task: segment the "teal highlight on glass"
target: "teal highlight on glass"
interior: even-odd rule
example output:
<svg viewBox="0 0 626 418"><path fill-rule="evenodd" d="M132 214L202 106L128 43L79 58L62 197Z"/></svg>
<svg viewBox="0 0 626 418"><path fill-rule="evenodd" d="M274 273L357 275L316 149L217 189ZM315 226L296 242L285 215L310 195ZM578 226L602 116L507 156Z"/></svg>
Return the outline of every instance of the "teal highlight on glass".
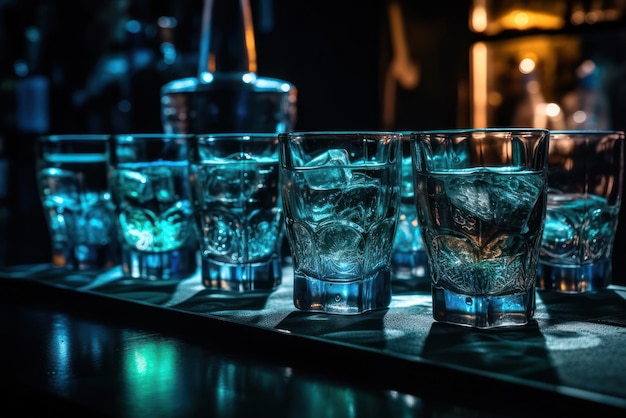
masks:
<svg viewBox="0 0 626 418"><path fill-rule="evenodd" d="M401 134L378 132L293 132L279 135L280 145L281 183L286 232L292 255L294 275L294 304L298 310L338 314L356 314L388 307L391 301L391 256L400 200L401 150Z"/></svg>
<svg viewBox="0 0 626 418"><path fill-rule="evenodd" d="M414 177L418 219L431 270L432 308L434 320L463 326L485 329L500 327L525 325L533 318L535 307L535 294L539 251L546 210L549 131L540 129L504 128L426 131L413 133L411 137L414 166Z"/></svg>
<svg viewBox="0 0 626 418"><path fill-rule="evenodd" d="M119 248L116 235L114 206L108 180L110 151L109 136L97 134L42 135L36 142L36 163L38 192L48 228L51 246L51 262L52 266L78 270L96 270L110 268L119 263Z"/></svg>
<svg viewBox="0 0 626 418"><path fill-rule="evenodd" d="M154 281L167 280L180 280L191 276L196 272L198 251L196 236L194 232L188 170L188 145L189 135L177 134L121 134L113 136L111 185L116 208L118 233L121 246L122 270L127 277Z"/></svg>
<svg viewBox="0 0 626 418"><path fill-rule="evenodd" d="M282 261L281 248L284 226L279 183L278 140L276 134L253 133L249 134L225 133L226 134L197 135L192 138L190 148L190 180L195 223L200 246L202 283L206 288L221 291L235 292L272 291L282 283Z"/></svg>
<svg viewBox="0 0 626 418"><path fill-rule="evenodd" d="M601 130L568 130L564 131L551 131L548 172L548 195L546 220L540 252L538 272L538 289L568 293L581 293L602 290L612 283L613 248L618 224L622 197L624 162L624 132Z"/></svg>
<svg viewBox="0 0 626 418"><path fill-rule="evenodd" d="M421 290L430 286L430 271L424 245L418 223L415 198L422 198L414 195L412 158L410 151L410 134L403 135L402 146L402 172L400 190L401 199L399 209L399 215L393 247L392 260L392 278L395 283L410 291Z"/></svg>

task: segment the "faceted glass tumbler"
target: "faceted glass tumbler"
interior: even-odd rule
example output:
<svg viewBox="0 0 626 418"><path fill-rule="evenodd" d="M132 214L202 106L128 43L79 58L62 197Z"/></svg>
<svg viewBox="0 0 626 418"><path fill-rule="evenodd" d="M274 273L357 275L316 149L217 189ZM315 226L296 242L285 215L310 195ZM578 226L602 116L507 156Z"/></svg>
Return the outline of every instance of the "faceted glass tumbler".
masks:
<svg viewBox="0 0 626 418"><path fill-rule="evenodd" d="M476 328L489 328L527 324L534 314L538 256L546 209L547 167L549 131L539 129L488 129L426 131L414 133L411 137L417 211L419 223L431 270L432 308L434 320Z"/></svg>
<svg viewBox="0 0 626 418"><path fill-rule="evenodd" d="M189 135L171 134L121 134L113 136L111 186L116 207L116 221L121 248L122 266L125 275L131 278L156 281L167 280L180 280L195 274L197 267L198 244L194 231L188 171L188 145Z"/></svg>
<svg viewBox="0 0 626 418"><path fill-rule="evenodd" d="M299 310L337 314L356 314L388 307L391 301L391 257L400 201L401 147L402 134L373 132L295 132L280 135L281 193L285 215L285 226L293 260L294 278L294 304Z"/></svg>
<svg viewBox="0 0 626 418"><path fill-rule="evenodd" d="M78 270L96 270L115 266L119 261L114 209L108 179L110 148L108 135L84 134L72 135L52 135L40 137L36 145L36 162L38 190L48 227L51 242L52 254L51 260L54 266Z"/></svg>
<svg viewBox="0 0 626 418"><path fill-rule="evenodd" d="M551 139L548 170L548 199L546 220L540 252L538 286L539 290L553 290L566 293L580 293L604 289L612 282L612 262L613 246L618 223L623 183L624 159L624 131L610 131L578 130L574 131L551 131Z"/></svg>
<svg viewBox="0 0 626 418"><path fill-rule="evenodd" d="M202 282L206 288L234 292L271 291L282 283L282 262L280 250L283 236L283 213L280 198L277 134L234 134L196 135L190 142L190 181L195 222L199 241L202 265L201 270Z"/></svg>

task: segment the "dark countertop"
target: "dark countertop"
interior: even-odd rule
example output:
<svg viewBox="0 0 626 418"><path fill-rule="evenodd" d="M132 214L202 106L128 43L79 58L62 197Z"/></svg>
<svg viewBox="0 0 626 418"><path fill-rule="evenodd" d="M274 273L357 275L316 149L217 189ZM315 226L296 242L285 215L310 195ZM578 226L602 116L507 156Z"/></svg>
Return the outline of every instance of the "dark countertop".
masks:
<svg viewBox="0 0 626 418"><path fill-rule="evenodd" d="M47 264L6 268L0 272L0 353L5 362L0 375L5 400L20 406L20 415L35 405L44 404L49 411L75 411L106 416L337 416L521 416L549 410L624 416L626 404L626 288L615 285L604 291L579 295L538 292L535 320L527 326L484 331L433 322L428 290L396 282L391 308L356 316L340 316L298 312L291 301L291 268L285 267L283 284L271 294L224 295L203 288L197 275L178 283L151 283L124 280L118 267L98 274L76 274L52 269Z"/></svg>

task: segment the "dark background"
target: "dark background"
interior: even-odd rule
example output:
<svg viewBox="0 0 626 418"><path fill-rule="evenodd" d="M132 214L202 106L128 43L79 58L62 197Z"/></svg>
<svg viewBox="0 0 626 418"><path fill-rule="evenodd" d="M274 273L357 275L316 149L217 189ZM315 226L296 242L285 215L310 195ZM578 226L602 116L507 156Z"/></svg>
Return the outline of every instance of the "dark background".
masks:
<svg viewBox="0 0 626 418"><path fill-rule="evenodd" d="M196 75L203 0L0 0L0 170L0 222L0 266L49 261L48 234L34 184L33 141L38 135L49 133L108 133L161 131L159 88L167 81ZM420 82L410 90L397 84L392 120L384 118L384 82L393 55L386 0L323 0L311 1L277 0L252 0L259 75L282 79L293 83L298 91L296 130L414 130L470 126L469 86L470 46L479 38L468 29L471 0L459 0L430 2L402 0L403 20L412 58L420 67ZM17 97L24 86L38 86L31 79L43 80L48 96L44 104L30 106L26 111L19 110ZM160 48L167 33L177 53L175 61L167 62ZM177 22L168 33L156 24L160 16L174 17ZM625 243L621 221L616 246L616 260L620 259ZM616 282L625 282L626 272L616 263ZM625 118L618 117L614 127L624 130Z"/></svg>

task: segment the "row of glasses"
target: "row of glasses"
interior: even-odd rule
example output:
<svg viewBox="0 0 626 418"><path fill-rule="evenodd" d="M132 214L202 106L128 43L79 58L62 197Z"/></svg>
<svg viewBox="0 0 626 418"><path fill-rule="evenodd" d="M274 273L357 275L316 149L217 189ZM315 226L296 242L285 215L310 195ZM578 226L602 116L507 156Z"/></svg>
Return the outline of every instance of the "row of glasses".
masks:
<svg viewBox="0 0 626 418"><path fill-rule="evenodd" d="M485 327L526 323L533 314L537 269L541 273L548 261L543 256L549 237L543 231L545 216L551 222L552 203L559 188L555 180L546 181L546 176L558 172L564 148L573 152L563 170L570 171L568 184L578 191L578 205L587 208L587 215L575 219L565 233L579 243L578 252L567 251L569 258L560 269L577 281L573 289L552 278L549 284L539 279L539 288L574 292L604 288L610 283L611 256L621 197L623 170L623 132L553 132L555 145L549 149L549 132L545 130L511 129L488 129L483 130L435 131L411 134L409 142L413 148L415 202L422 233L426 234L432 275L435 318L442 321ZM374 191L374 183L397 198L395 173L377 179L373 173L386 164L393 168L403 153L388 147L395 142L405 145L407 140L394 134L310 132L280 134L283 206L286 212L286 228L294 262L294 304L302 310L342 313L358 313L385 306L389 298L389 235L384 232L385 216L403 206ZM599 210L594 201L606 199L608 210ZM431 194L428 188L439 173L442 177ZM424 152L420 160L420 143Z"/></svg>
<svg viewBox="0 0 626 418"><path fill-rule="evenodd" d="M204 287L226 291L272 291L282 283L281 242L286 234L293 266L293 301L298 310L342 314L356 314L389 307L398 235L403 221L411 215L429 264L434 320L479 328L526 324L534 314L536 289L576 292L602 289L610 284L612 250L620 207L623 172L624 132L552 131L518 127L410 132L293 132L278 134L205 134L55 135L40 139L38 161L40 191L51 234L54 264L84 270L121 264L126 277L153 280L180 280L199 272Z"/></svg>
<svg viewBox="0 0 626 418"><path fill-rule="evenodd" d="M430 264L434 320L479 328L488 328L526 323L533 317L535 306L535 290L577 293L605 289L612 281L612 256L623 190L625 133L621 131L558 131L492 128L485 129L418 132L411 135L417 213Z"/></svg>
<svg viewBox="0 0 626 418"><path fill-rule="evenodd" d="M275 134L230 134L204 135L153 133L109 135L53 135L41 137L37 145L38 187L50 233L53 266L79 270L99 270L121 265L125 277L154 281L186 279L200 270L203 284L208 288L232 291L271 290L280 284L282 276L280 249L283 232L278 181L278 141Z"/></svg>

